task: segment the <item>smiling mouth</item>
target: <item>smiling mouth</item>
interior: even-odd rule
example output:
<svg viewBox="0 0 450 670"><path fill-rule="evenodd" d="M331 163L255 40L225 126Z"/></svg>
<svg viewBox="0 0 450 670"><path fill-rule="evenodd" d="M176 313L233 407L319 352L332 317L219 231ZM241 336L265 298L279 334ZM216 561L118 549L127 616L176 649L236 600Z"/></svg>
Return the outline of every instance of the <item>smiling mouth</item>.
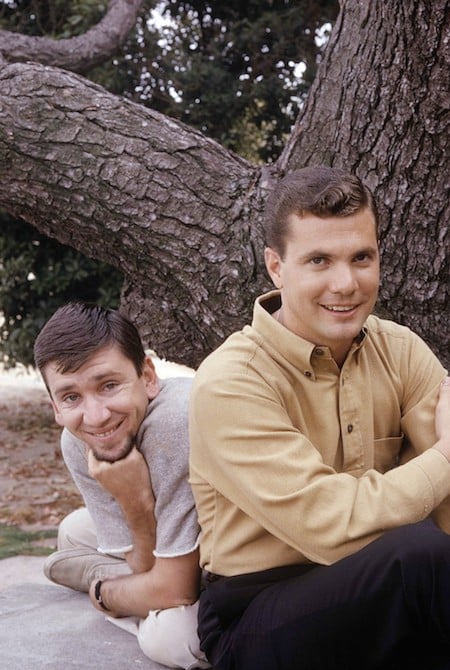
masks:
<svg viewBox="0 0 450 670"><path fill-rule="evenodd" d="M322 305L322 307L329 311L336 312L349 312L355 309L357 305L346 305L348 306L340 305Z"/></svg>
<svg viewBox="0 0 450 670"><path fill-rule="evenodd" d="M102 432L98 432L86 431L90 435L95 438L104 439L102 438L107 438L114 434L120 426L122 423L122 421L118 422L114 427L107 431Z"/></svg>

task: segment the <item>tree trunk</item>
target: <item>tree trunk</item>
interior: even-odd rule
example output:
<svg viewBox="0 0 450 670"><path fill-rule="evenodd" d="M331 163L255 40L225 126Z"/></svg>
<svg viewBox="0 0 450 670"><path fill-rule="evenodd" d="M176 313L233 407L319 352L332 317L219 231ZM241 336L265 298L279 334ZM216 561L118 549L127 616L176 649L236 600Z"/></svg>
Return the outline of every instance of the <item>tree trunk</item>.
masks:
<svg viewBox="0 0 450 670"><path fill-rule="evenodd" d="M232 331L249 321L254 297L270 286L262 264L263 239L260 215L273 178L302 165L324 163L352 168L373 188L380 203L384 275L379 308L420 333L448 366L448 191L448 44L449 10L446 0L413 0L391 3L346 0L306 105L280 159L270 170L252 165L189 128L142 107L113 96L76 75L35 64L4 65L0 70L0 206L62 242L113 265L125 273L122 308L138 324L145 343L160 355L194 366Z"/></svg>
<svg viewBox="0 0 450 670"><path fill-rule="evenodd" d="M382 282L379 301L379 312L410 327L423 337L446 364L450 366L449 339L449 232L450 210L449 188L450 68L450 6L447 0L419 1L403 0L392 3L376 0L372 2L344 2L323 61L309 94L306 106L278 163L283 172L308 164L326 163L354 170L375 192L380 211L380 230L382 257Z"/></svg>

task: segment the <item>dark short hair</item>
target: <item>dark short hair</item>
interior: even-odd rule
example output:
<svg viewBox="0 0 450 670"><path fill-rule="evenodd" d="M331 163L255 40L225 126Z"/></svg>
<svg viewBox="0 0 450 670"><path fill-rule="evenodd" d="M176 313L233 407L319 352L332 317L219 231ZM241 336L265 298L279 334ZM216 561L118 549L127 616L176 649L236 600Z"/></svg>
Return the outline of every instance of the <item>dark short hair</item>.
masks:
<svg viewBox="0 0 450 670"><path fill-rule="evenodd" d="M138 375L142 374L145 357L145 352L137 329L130 321L116 310L107 309L95 304L79 302L71 302L59 308L46 323L36 338L34 346L34 355L35 365L40 371L45 381L45 367L50 363L55 363L58 371L62 373L77 371L96 351L107 346L117 345L125 356L132 361Z"/></svg>
<svg viewBox="0 0 450 670"><path fill-rule="evenodd" d="M378 213L376 203L370 190L357 176L342 169L325 166L316 166L298 169L288 174L277 182L273 190L268 197L265 208L265 235L267 245L273 248L283 257L285 251L286 239L288 235L288 217L292 214L302 217L308 214L321 218L330 217L344 217L352 215L367 207L373 215L376 227L378 227Z"/></svg>

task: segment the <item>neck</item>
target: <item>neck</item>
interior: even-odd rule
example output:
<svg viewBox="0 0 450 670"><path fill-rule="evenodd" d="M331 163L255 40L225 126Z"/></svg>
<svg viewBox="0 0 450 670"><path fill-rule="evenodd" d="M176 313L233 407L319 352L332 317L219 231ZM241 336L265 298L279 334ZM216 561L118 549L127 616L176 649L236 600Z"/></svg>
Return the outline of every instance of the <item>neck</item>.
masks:
<svg viewBox="0 0 450 670"><path fill-rule="evenodd" d="M338 347L338 351L334 348L328 347L335 362L337 366L341 369L345 361L352 344L352 342L343 344L342 343L342 347ZM272 313L272 317L281 325L286 328L288 328L284 322L282 312L282 306L279 309ZM327 345L323 345L312 342L313 346L329 346Z"/></svg>

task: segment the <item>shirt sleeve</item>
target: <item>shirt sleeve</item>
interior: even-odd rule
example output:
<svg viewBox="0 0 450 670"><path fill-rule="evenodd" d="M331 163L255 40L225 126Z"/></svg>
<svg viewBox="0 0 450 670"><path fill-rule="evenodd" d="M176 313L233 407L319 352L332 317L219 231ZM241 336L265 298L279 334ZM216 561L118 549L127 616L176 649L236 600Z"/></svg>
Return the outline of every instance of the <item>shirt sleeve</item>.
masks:
<svg viewBox="0 0 450 670"><path fill-rule="evenodd" d="M402 429L406 439L400 457L400 463L406 463L411 459L423 453L438 440L435 429L435 414L440 382L447 373L440 363L420 337L411 332L409 352L407 357L404 374L408 381L405 395L402 420ZM450 533L450 497L446 496L442 503L433 510L432 515L436 522L445 532Z"/></svg>
<svg viewBox="0 0 450 670"><path fill-rule="evenodd" d="M188 410L189 394L192 382L191 378L174 378L164 380L161 391L151 404L152 408L144 423L139 447L149 466L155 499L156 537L155 557L173 557L190 553L197 548L199 541L199 526L192 491L188 480L189 458Z"/></svg>
<svg viewBox="0 0 450 670"><path fill-rule="evenodd" d="M106 491L88 472L87 445L64 428L61 438L61 447L64 460L73 479L81 494L85 504L95 524L98 544L98 551L102 553L121 554L130 551L133 547L131 535L121 508L113 496Z"/></svg>
<svg viewBox="0 0 450 670"><path fill-rule="evenodd" d="M401 367L401 374L403 381L402 417L401 422L403 431L416 454L420 454L437 440L434 419L436 406L439 390L439 384L446 375L446 371L422 339L409 330L408 348L402 360Z"/></svg>

